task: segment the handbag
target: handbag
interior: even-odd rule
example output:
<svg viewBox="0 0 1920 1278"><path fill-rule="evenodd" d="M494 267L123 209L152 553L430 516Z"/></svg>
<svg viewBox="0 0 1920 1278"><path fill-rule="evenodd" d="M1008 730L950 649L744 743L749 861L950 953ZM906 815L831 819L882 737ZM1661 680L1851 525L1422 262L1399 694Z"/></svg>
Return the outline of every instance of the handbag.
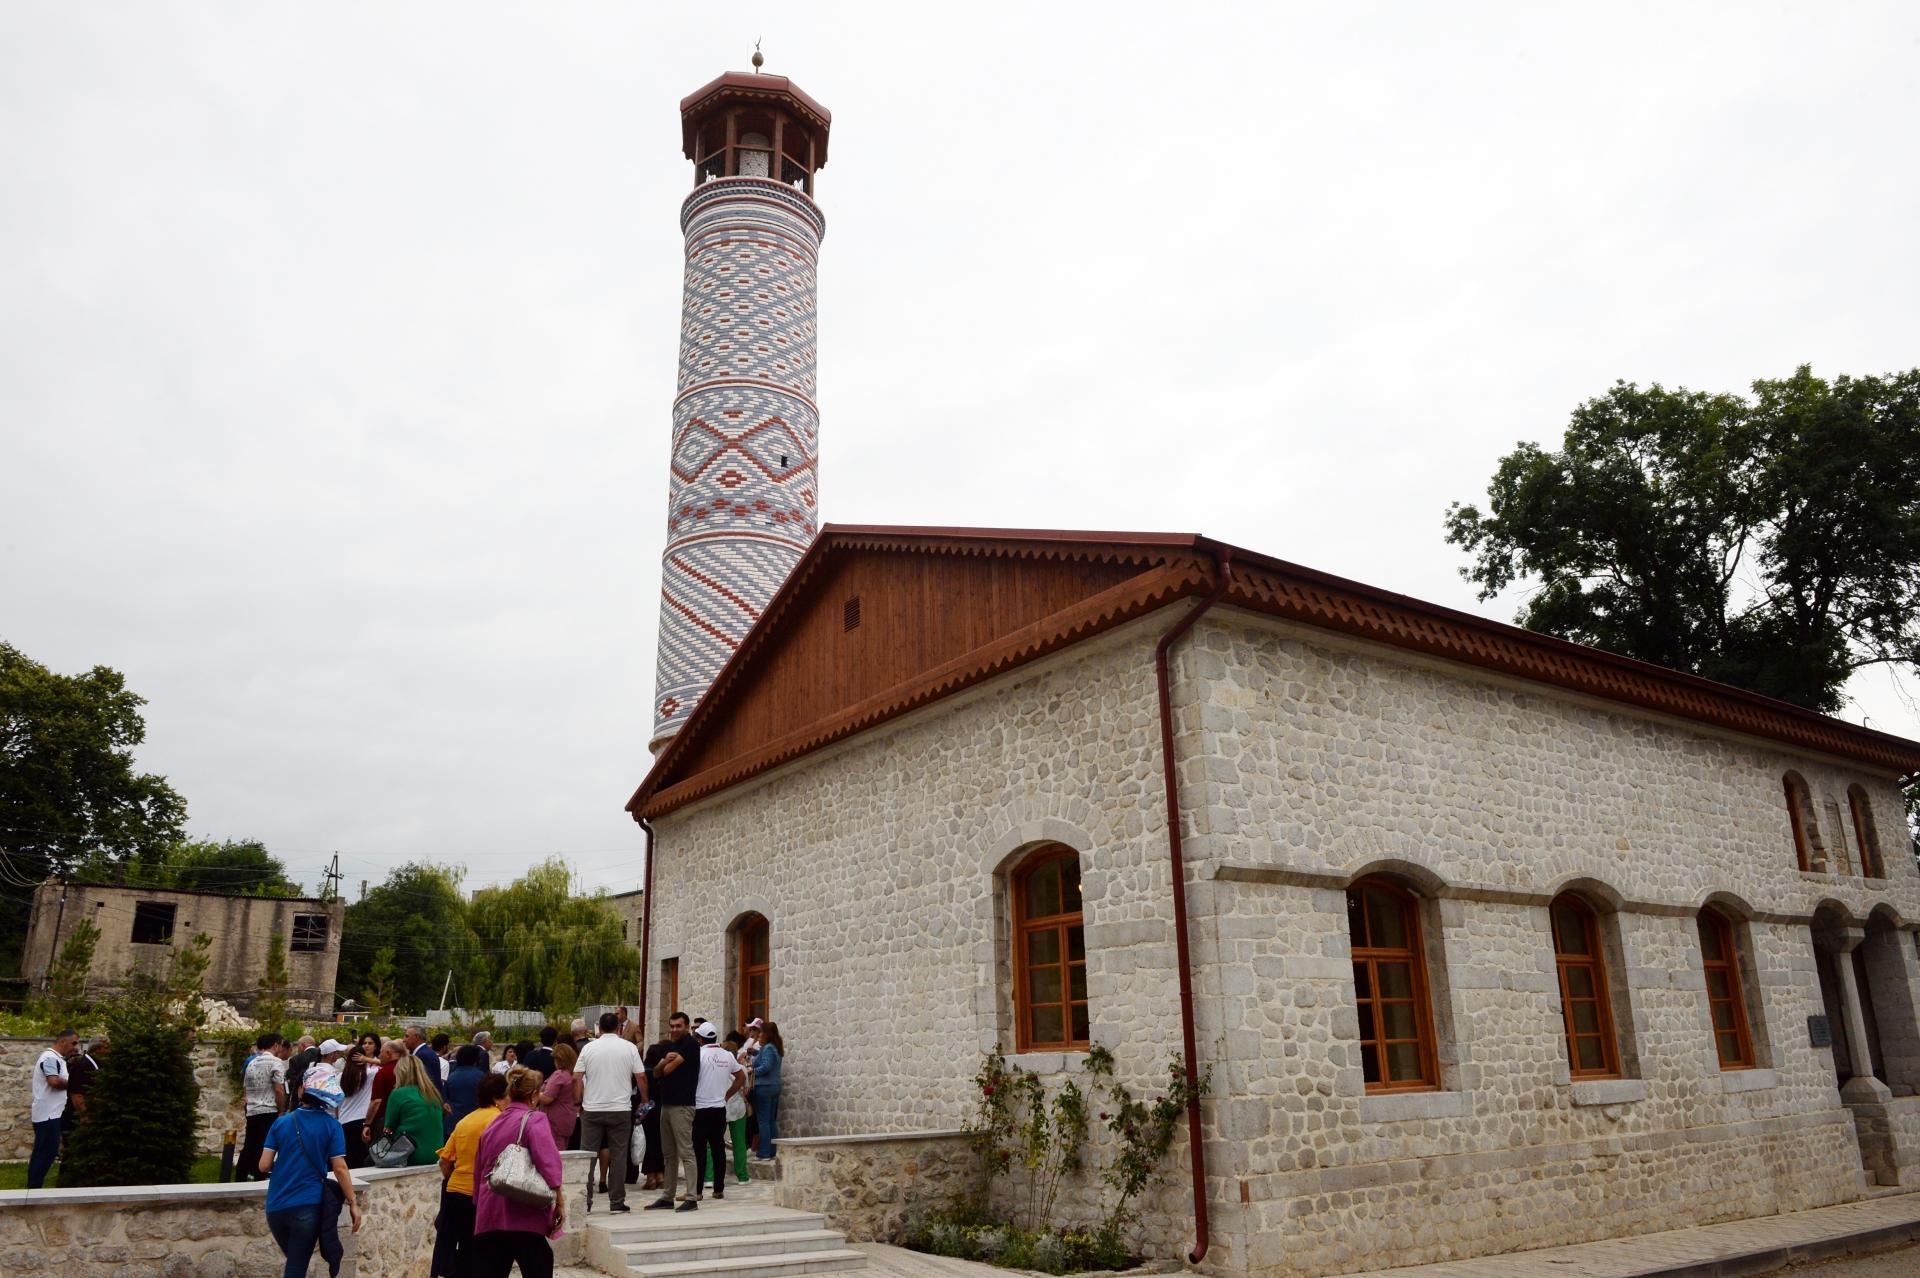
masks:
<svg viewBox="0 0 1920 1278"><path fill-rule="evenodd" d="M388 1169L410 1166L416 1147L413 1139L405 1133L397 1130L388 1133L375 1142L368 1150L370 1160L375 1168Z"/></svg>
<svg viewBox="0 0 1920 1278"><path fill-rule="evenodd" d="M502 1149L488 1174L486 1183L493 1192L513 1202L535 1207L550 1209L554 1203L554 1191L534 1165L530 1151L524 1143L526 1127L533 1113L524 1113L516 1141Z"/></svg>

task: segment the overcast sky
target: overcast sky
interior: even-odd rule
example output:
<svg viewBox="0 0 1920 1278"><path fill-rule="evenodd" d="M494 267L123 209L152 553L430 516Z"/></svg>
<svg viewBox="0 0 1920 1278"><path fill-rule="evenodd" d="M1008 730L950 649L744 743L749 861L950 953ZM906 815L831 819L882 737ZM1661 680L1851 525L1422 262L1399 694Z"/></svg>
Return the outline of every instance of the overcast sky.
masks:
<svg viewBox="0 0 1920 1278"><path fill-rule="evenodd" d="M460 863L476 887L563 852L590 886L638 886L640 837L621 807L646 768L681 265L678 99L765 45L769 71L789 75L835 114L820 287L821 514L829 521L1198 531L1405 593L1511 620L1514 599L1477 603L1440 528L1449 501L1480 498L1497 458L1520 440L1557 441L1573 406L1621 379L1730 391L1810 361L1821 374L1888 372L1920 363L1919 10L1910 4L1544 5L1057 5L4 3L0 29L0 637L64 672L110 664L150 701L142 761L186 795L195 836L263 838L307 884L336 849L352 891L411 857ZM1913 702L1883 676L1861 681L1846 717L1920 737Z"/></svg>

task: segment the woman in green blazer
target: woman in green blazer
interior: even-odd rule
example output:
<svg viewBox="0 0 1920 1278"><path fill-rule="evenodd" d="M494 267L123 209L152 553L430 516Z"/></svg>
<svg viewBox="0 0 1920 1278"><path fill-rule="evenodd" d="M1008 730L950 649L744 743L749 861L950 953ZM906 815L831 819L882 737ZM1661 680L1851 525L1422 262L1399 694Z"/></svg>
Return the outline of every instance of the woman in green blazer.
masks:
<svg viewBox="0 0 1920 1278"><path fill-rule="evenodd" d="M437 1162L439 1149L444 1143L443 1101L436 1084L418 1058L408 1055L397 1062L395 1069L395 1086L381 1114L381 1123L386 1132L402 1132L413 1141L413 1149L408 1165L427 1165Z"/></svg>

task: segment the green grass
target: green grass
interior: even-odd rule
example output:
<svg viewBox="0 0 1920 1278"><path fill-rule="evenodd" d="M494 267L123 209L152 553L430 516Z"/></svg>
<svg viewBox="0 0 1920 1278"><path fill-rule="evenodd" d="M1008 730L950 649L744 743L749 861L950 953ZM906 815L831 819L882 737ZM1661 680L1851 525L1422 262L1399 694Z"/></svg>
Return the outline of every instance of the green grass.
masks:
<svg viewBox="0 0 1920 1278"><path fill-rule="evenodd" d="M203 1155L196 1157L189 1176L189 1183L214 1183L218 1182L220 1160L218 1155ZM26 1188L27 1166L26 1162L0 1162L0 1190L14 1190ZM60 1169L57 1164L46 1180L46 1188L58 1188Z"/></svg>

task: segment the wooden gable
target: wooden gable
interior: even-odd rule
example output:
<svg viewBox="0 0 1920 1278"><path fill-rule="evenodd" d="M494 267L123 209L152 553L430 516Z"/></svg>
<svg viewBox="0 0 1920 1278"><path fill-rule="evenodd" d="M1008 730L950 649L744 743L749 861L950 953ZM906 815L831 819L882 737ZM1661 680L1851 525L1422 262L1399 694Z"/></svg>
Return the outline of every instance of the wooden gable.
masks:
<svg viewBox="0 0 1920 1278"><path fill-rule="evenodd" d="M909 537L828 527L660 759L633 802L642 816L662 812L826 742L858 731L1152 609L1203 584L1209 563L1187 537L1126 541L1002 542L986 537Z"/></svg>
<svg viewBox="0 0 1920 1278"><path fill-rule="evenodd" d="M980 529L852 528L828 524L627 805L638 818L656 816L1182 598L1207 593L1226 568L1221 604L1862 763L1896 776L1920 774L1920 745L1746 691L1424 602L1196 536Z"/></svg>

